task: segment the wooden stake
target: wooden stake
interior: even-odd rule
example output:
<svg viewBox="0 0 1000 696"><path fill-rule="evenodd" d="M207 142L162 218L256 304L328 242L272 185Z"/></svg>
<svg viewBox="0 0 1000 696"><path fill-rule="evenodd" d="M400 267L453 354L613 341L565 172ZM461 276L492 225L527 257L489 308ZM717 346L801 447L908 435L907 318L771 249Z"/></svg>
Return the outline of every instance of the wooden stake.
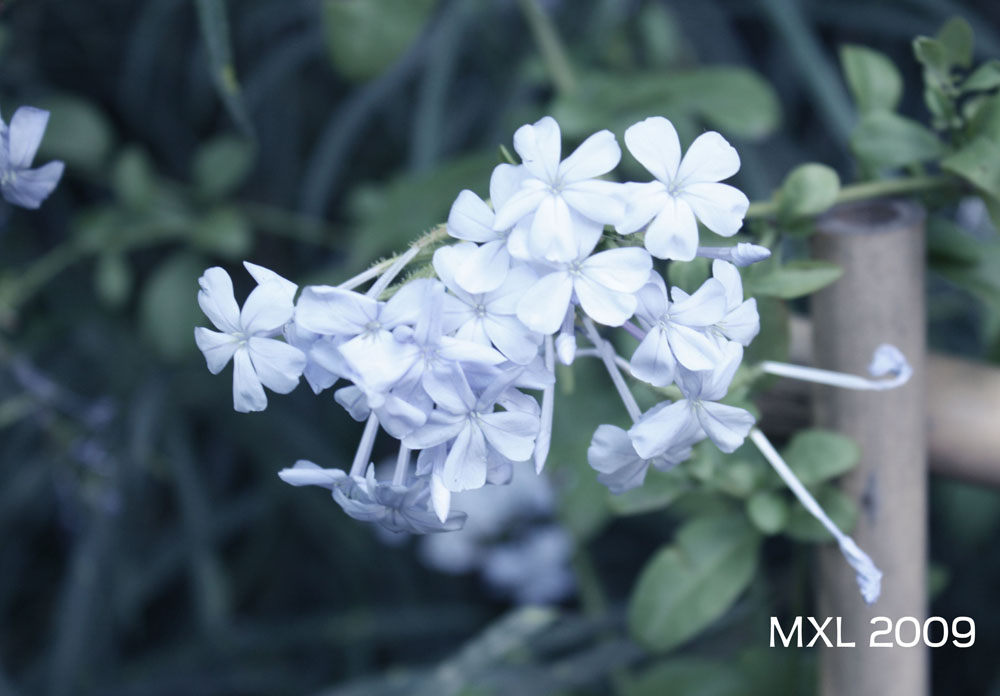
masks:
<svg viewBox="0 0 1000 696"><path fill-rule="evenodd" d="M869 636L883 623L871 625L876 616L890 617L893 629L902 617L913 617L922 625L926 615L927 515L927 470L925 388L924 211L916 203L896 200L878 200L840 206L818 220L813 240L814 257L839 264L845 275L811 299L816 365L822 368L865 374L875 348L882 342L895 344L912 364L916 374L905 387L885 392L858 392L822 387L815 389L814 408L817 424L849 435L859 443L862 452L859 466L844 479L843 489L858 505L859 517L852 536L884 572L881 600L869 608L859 596L853 572L844 562L839 550L832 548L820 550L818 616L843 617L843 639L857 641L856 648L824 648L821 654L820 681L822 696L883 696L887 694L927 695L929 683L929 655L921 640L915 647L869 648ZM912 623L901 630L903 641L912 640ZM880 640L896 642L893 631Z"/></svg>

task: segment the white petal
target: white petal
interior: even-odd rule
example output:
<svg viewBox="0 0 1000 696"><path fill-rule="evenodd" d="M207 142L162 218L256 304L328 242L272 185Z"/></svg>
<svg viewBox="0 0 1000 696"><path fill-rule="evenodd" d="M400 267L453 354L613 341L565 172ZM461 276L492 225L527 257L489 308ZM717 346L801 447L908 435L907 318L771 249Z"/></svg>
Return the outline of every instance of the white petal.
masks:
<svg viewBox="0 0 1000 696"><path fill-rule="evenodd" d="M247 347L240 347L234 355L233 393L235 410L239 412L252 412L265 410L267 404L267 399L262 384L255 371Z"/></svg>
<svg viewBox="0 0 1000 696"><path fill-rule="evenodd" d="M451 207L447 222L447 231L449 235L458 239L480 242L488 241L496 238L497 234L493 229L494 215L493 210L473 192L468 190L462 190Z"/></svg>
<svg viewBox="0 0 1000 696"><path fill-rule="evenodd" d="M748 198L740 190L726 184L712 183L700 183L686 186L680 195L691 207L698 219L712 231L722 236L731 236L740 230L749 204Z"/></svg>
<svg viewBox="0 0 1000 696"><path fill-rule="evenodd" d="M516 315L517 304L524 293L538 278L534 271L522 264L518 264L510 269L503 283L500 287L486 295L483 299L488 315Z"/></svg>
<svg viewBox="0 0 1000 696"><path fill-rule="evenodd" d="M493 224L495 230L508 230L523 219L533 214L547 194L547 188L531 184L532 182L539 183L538 180L532 180L527 182L504 203L497 208Z"/></svg>
<svg viewBox="0 0 1000 696"><path fill-rule="evenodd" d="M508 411L501 411L482 415L480 423L483 433L490 445L505 457L515 462L528 460L532 455L539 426L538 418L524 413Z"/></svg>
<svg viewBox="0 0 1000 696"><path fill-rule="evenodd" d="M352 291L330 286L308 286L303 289L295 309L295 322L307 330L326 335L353 336L363 331L366 325L378 317L378 304L376 300Z"/></svg>
<svg viewBox="0 0 1000 696"><path fill-rule="evenodd" d="M243 265L259 285L271 281L280 282L293 300L297 290L297 285L274 271L262 266L244 260Z"/></svg>
<svg viewBox="0 0 1000 696"><path fill-rule="evenodd" d="M457 437L462 430L468 426L468 420L464 414L455 414L435 409L430 415L426 423L404 437L402 441L407 448L424 450L448 442Z"/></svg>
<svg viewBox="0 0 1000 696"><path fill-rule="evenodd" d="M445 461L441 476L443 484L453 492L457 492L481 488L486 483L487 465L487 449L482 431L467 421L454 442Z"/></svg>
<svg viewBox="0 0 1000 696"><path fill-rule="evenodd" d="M375 391L387 391L415 364L420 349L411 344L400 344L388 332L382 331L369 336L359 336L341 345L340 351L350 367L354 370L367 387Z"/></svg>
<svg viewBox="0 0 1000 696"><path fill-rule="evenodd" d="M494 168L490 181L490 198L494 209L499 209L519 188L527 172L525 167L502 163Z"/></svg>
<svg viewBox="0 0 1000 696"><path fill-rule="evenodd" d="M198 303L204 313L217 328L227 333L239 333L241 329L239 321L240 311L234 296L232 281L228 273L220 267L213 267L206 270L199 279Z"/></svg>
<svg viewBox="0 0 1000 696"><path fill-rule="evenodd" d="M581 268L581 274L591 280L607 288L624 293L635 293L648 281L652 267L652 260L645 250L635 247L628 247L609 250L595 254L584 261Z"/></svg>
<svg viewBox="0 0 1000 696"><path fill-rule="evenodd" d="M496 365L505 362L506 358L496 350L489 346L445 336L440 339L438 351L439 356L446 360L467 363L475 363L487 365Z"/></svg>
<svg viewBox="0 0 1000 696"><path fill-rule="evenodd" d="M663 210L664 206L670 203L670 197L664 184L659 181L644 183L630 183L625 185L624 198L626 203L623 218L617 227L617 231L622 234L629 234L637 231L646 225Z"/></svg>
<svg viewBox="0 0 1000 696"><path fill-rule="evenodd" d="M581 275L575 280L574 289L583 311L596 322L609 326L620 326L633 315L637 305L637 301L634 294L617 292L595 282L585 275Z"/></svg>
<svg viewBox="0 0 1000 696"><path fill-rule="evenodd" d="M251 337L248 342L249 354L256 373L261 382L271 390L284 395L294 390L305 367L306 357L302 351L282 341L269 338Z"/></svg>
<svg viewBox="0 0 1000 696"><path fill-rule="evenodd" d="M697 373L702 379L702 387L697 398L714 401L722 399L726 396L731 382L743 358L743 349L740 344L733 342L728 342L722 350L721 360L710 373Z"/></svg>
<svg viewBox="0 0 1000 696"><path fill-rule="evenodd" d="M22 169L17 171L14 180L2 185L3 198L13 204L29 209L37 209L56 187L64 171L65 166L63 162L54 161L36 169Z"/></svg>
<svg viewBox="0 0 1000 696"><path fill-rule="evenodd" d="M334 393L335 401L344 408L353 419L359 422L365 421L369 416L371 411L363 391L357 387L352 385L338 389Z"/></svg>
<svg viewBox="0 0 1000 696"><path fill-rule="evenodd" d="M705 334L693 328L678 324L671 324L668 331L669 339L672 351L678 362L690 370L712 370L722 359L717 344Z"/></svg>
<svg viewBox="0 0 1000 696"><path fill-rule="evenodd" d="M700 327L709 326L718 322L724 315L726 311L726 291L724 285L714 278L704 282L694 294L678 299L670 306L670 317L673 322L689 326Z"/></svg>
<svg viewBox="0 0 1000 696"><path fill-rule="evenodd" d="M43 137L49 118L49 112L35 107L24 106L17 109L11 119L8 132L9 138L9 166L18 169L26 169L30 167Z"/></svg>
<svg viewBox="0 0 1000 696"><path fill-rule="evenodd" d="M586 180L567 185L561 192L562 196L573 209L588 219L602 224L617 225L622 223L625 213L622 185L614 182L595 180Z"/></svg>
<svg viewBox="0 0 1000 696"><path fill-rule="evenodd" d="M522 159L524 166L533 176L548 182L554 182L557 176L561 153L561 134L557 122L549 115L532 124L521 126L514 134L513 141L515 149Z"/></svg>
<svg viewBox="0 0 1000 696"><path fill-rule="evenodd" d="M325 469L308 460L299 460L290 468L283 469L278 472L278 476L287 483L294 486L301 486L314 485L332 489L338 485L345 479L346 475L342 469Z"/></svg>
<svg viewBox="0 0 1000 696"><path fill-rule="evenodd" d="M631 372L637 378L655 386L665 386L671 384L674 380L675 360L668 341L664 331L658 327L654 327L639 344L632 356L630 363Z"/></svg>
<svg viewBox="0 0 1000 696"><path fill-rule="evenodd" d="M740 447L756 420L748 411L737 407L711 402L700 402L697 411L697 416L700 423L708 435L720 450L726 453L731 453Z"/></svg>
<svg viewBox="0 0 1000 696"><path fill-rule="evenodd" d="M377 410L380 425L393 437L401 440L426 423L427 415L423 410L403 399L391 393L386 396L382 405Z"/></svg>
<svg viewBox="0 0 1000 696"><path fill-rule="evenodd" d="M464 415L474 408L476 399L461 369L456 367L452 370L429 370L424 376L422 382L424 389L434 402L449 412Z"/></svg>
<svg viewBox="0 0 1000 696"><path fill-rule="evenodd" d="M194 331L197 346L204 354L209 371L213 374L218 374L230 360L239 345L239 340L231 334L217 332L198 326Z"/></svg>
<svg viewBox="0 0 1000 696"><path fill-rule="evenodd" d="M617 426L603 424L596 429L587 453L590 466L599 472L598 481L607 486L612 493L618 494L642 485L648 470L648 461L643 459L636 453L627 433Z"/></svg>
<svg viewBox="0 0 1000 696"><path fill-rule="evenodd" d="M558 166L558 176L565 184L595 178L607 173L616 167L621 157L621 150L613 133L608 130L602 130L588 137L580 146Z"/></svg>
<svg viewBox="0 0 1000 696"><path fill-rule="evenodd" d="M431 498L433 509L439 520L443 523L446 521L450 509L451 499L451 493L444 484L438 475L432 473L430 484Z"/></svg>
<svg viewBox="0 0 1000 696"><path fill-rule="evenodd" d="M553 261L566 261L574 258L576 251L576 241L574 236L573 223L568 204L562 196L549 194L542 199L534 216L528 241L529 250L535 258Z"/></svg>
<svg viewBox="0 0 1000 696"><path fill-rule="evenodd" d="M649 324L655 324L667 311L669 304L664 281L660 275L654 271L650 275L649 281L636 294L638 302L636 315Z"/></svg>
<svg viewBox="0 0 1000 696"><path fill-rule="evenodd" d="M669 183L676 177L680 161L680 143L675 129L670 121L658 116L648 118L629 127L624 134L626 145L633 156L655 177L662 182Z"/></svg>
<svg viewBox="0 0 1000 696"><path fill-rule="evenodd" d="M737 151L717 132L709 131L696 138L685 154L678 170L678 179L685 188L690 184L721 181L732 176L739 170L740 160Z"/></svg>
<svg viewBox="0 0 1000 696"><path fill-rule="evenodd" d="M698 244L698 230L695 216L691 208L684 200L668 197L662 210L650 224L645 233L645 247L656 258L689 261L695 257Z"/></svg>
<svg viewBox="0 0 1000 696"><path fill-rule="evenodd" d="M245 302L240 315L241 326L247 334L263 334L275 331L290 321L294 315L295 309L292 298L284 284L277 281L269 281L256 287L250 294Z"/></svg>
<svg viewBox="0 0 1000 696"><path fill-rule="evenodd" d="M726 293L727 310L731 311L743 302L743 298L742 279L740 273L734 265L728 262L720 260L714 260L712 266L713 278L719 281L725 289Z"/></svg>
<svg viewBox="0 0 1000 696"><path fill-rule="evenodd" d="M411 325L417 323L422 314L426 313L428 302L435 303L441 302L438 296L443 294L444 285L438 280L430 278L419 278L408 282L401 286L381 308L379 314L379 320L385 328L390 329L400 325Z"/></svg>
<svg viewBox="0 0 1000 696"><path fill-rule="evenodd" d="M636 452L645 459L651 459L673 448L692 431L692 424L697 425L689 400L680 400L673 403L665 402L644 414L628 433Z"/></svg>
<svg viewBox="0 0 1000 696"><path fill-rule="evenodd" d="M482 294L496 289L503 283L509 269L510 261L510 256L507 250L507 243L505 239L488 242L475 249L465 260L464 266L460 267L455 277L457 284L467 292L475 294Z"/></svg>
<svg viewBox="0 0 1000 696"><path fill-rule="evenodd" d="M528 328L543 334L552 334L560 328L568 307L573 290L573 284L568 274L564 271L558 271L544 276L527 289L518 304L517 317Z"/></svg>
<svg viewBox="0 0 1000 696"><path fill-rule="evenodd" d="M760 320L755 297L742 303L734 310L730 312L717 324L717 328L728 338L744 346L748 346L760 331Z"/></svg>
<svg viewBox="0 0 1000 696"><path fill-rule="evenodd" d="M499 351L513 362L522 365L528 364L537 356L541 339L540 335L531 331L514 316L487 316L483 322L485 332L491 342Z"/></svg>

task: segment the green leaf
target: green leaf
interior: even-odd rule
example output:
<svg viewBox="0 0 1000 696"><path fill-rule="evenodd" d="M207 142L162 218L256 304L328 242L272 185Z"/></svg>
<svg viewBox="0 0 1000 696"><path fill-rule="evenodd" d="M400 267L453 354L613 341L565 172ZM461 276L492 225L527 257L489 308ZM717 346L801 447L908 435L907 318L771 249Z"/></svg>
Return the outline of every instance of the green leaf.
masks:
<svg viewBox="0 0 1000 696"><path fill-rule="evenodd" d="M850 533L856 523L857 515L857 507L849 497L833 485L827 485L812 493L820 505L839 529L846 533ZM792 505L784 533L788 537L801 542L818 543L832 541L832 535L797 501Z"/></svg>
<svg viewBox="0 0 1000 696"><path fill-rule="evenodd" d="M993 139L980 136L947 157L941 163L942 168L961 177L995 199L1000 197L1000 143Z"/></svg>
<svg viewBox="0 0 1000 696"><path fill-rule="evenodd" d="M863 117L851 136L850 142L852 150L858 158L871 165L881 168L894 168L936 159L944 154L944 148L938 137L931 131L916 121L888 112L872 112Z"/></svg>
<svg viewBox="0 0 1000 696"><path fill-rule="evenodd" d="M618 515L633 515L646 513L666 508L683 493L690 489L690 484L678 470L663 472L651 468L643 485L637 488L618 495L609 494L609 506L612 512Z"/></svg>
<svg viewBox="0 0 1000 696"><path fill-rule="evenodd" d="M747 500L746 507L747 515L758 530L768 535L778 534L784 528L789 516L789 505L786 497L775 491L759 491Z"/></svg>
<svg viewBox="0 0 1000 696"><path fill-rule="evenodd" d="M665 76L667 93L670 97L706 120L708 124L731 136L736 136L748 139L761 139L772 133L781 122L780 104L772 86L756 72L745 68L713 66Z"/></svg>
<svg viewBox="0 0 1000 696"><path fill-rule="evenodd" d="M711 275L711 261L703 257L697 257L689 262L677 261L671 261L668 270L668 277L671 286L679 287L690 294L695 292Z"/></svg>
<svg viewBox="0 0 1000 696"><path fill-rule="evenodd" d="M820 483L844 474L856 466L860 457L860 448L854 440L839 433L818 429L810 429L797 432L784 450L783 456L789 466L804 485L809 486Z"/></svg>
<svg viewBox="0 0 1000 696"><path fill-rule="evenodd" d="M138 211L147 210L153 202L156 192L157 185L152 162L146 152L136 147L131 147L122 151L115 162L111 172L111 185L117 197L127 208Z"/></svg>
<svg viewBox="0 0 1000 696"><path fill-rule="evenodd" d="M220 136L202 145L195 153L192 169L192 179L202 196L212 199L221 198L231 194L243 184L251 170L255 156L255 148L253 143L243 138L232 136Z"/></svg>
<svg viewBox="0 0 1000 696"><path fill-rule="evenodd" d="M249 137L253 137L253 126L242 100L242 92L234 65L231 51L229 27L224 0L195 0L201 32L208 56L210 73L218 93L231 117L240 129Z"/></svg>
<svg viewBox="0 0 1000 696"><path fill-rule="evenodd" d="M982 91L994 89L1000 86L1000 60L992 59L983 63L974 70L962 83L961 88L963 92Z"/></svg>
<svg viewBox="0 0 1000 696"><path fill-rule="evenodd" d="M437 0L324 0L321 5L323 25L330 57L336 69L347 78L357 81L370 79L380 74L397 60L418 35L434 7Z"/></svg>
<svg viewBox="0 0 1000 696"><path fill-rule="evenodd" d="M915 58L925 67L925 75L942 85L947 82L950 66L947 52L944 46L940 41L927 37L921 36L914 39L913 46Z"/></svg>
<svg viewBox="0 0 1000 696"><path fill-rule="evenodd" d="M902 77L894 64L885 54L870 48L854 45L841 46L840 55L841 66L859 114L864 114L876 111L895 111L901 98L903 89Z"/></svg>
<svg viewBox="0 0 1000 696"><path fill-rule="evenodd" d="M790 218L815 215L825 211L834 205L840 190L840 179L836 171L826 165L808 162L793 169L786 178L778 192L779 217Z"/></svg>
<svg viewBox="0 0 1000 696"><path fill-rule="evenodd" d="M102 169L114 145L114 132L106 116L97 106L81 98L61 93L37 101L37 106L50 111L50 119L38 152L38 162L44 162L51 159L62 159L71 169L96 170Z"/></svg>
<svg viewBox="0 0 1000 696"><path fill-rule="evenodd" d="M141 329L154 348L166 359L177 360L195 352L194 327L207 325L207 320L197 305L198 280L207 265L201 258L188 252L178 252L160 265L154 272L143 289L139 304Z"/></svg>
<svg viewBox="0 0 1000 696"><path fill-rule="evenodd" d="M95 270L95 291L99 299L111 308L121 307L128 298L132 287L132 275L131 270L123 254L112 252L100 254Z"/></svg>
<svg viewBox="0 0 1000 696"><path fill-rule="evenodd" d="M753 270L744 278L744 293L749 296L767 296L785 299L792 299L810 294L836 281L843 273L842 269L833 263L817 260L796 260L780 266L769 268L759 272Z"/></svg>
<svg viewBox="0 0 1000 696"><path fill-rule="evenodd" d="M948 65L969 68L972 62L974 43L974 36L972 28L968 22L962 17L953 17L944 24L937 34L937 39L941 46Z"/></svg>
<svg viewBox="0 0 1000 696"><path fill-rule="evenodd" d="M720 617L745 589L755 574L760 536L746 521L742 515L696 517L679 530L675 543L658 551L642 571L630 601L628 616L630 630L634 638L650 649L657 651L668 651L696 635Z"/></svg>
<svg viewBox="0 0 1000 696"><path fill-rule="evenodd" d="M192 230L192 242L202 249L215 253L225 258L236 260L247 255L252 246L253 240L251 228L244 215L237 209L230 207L222 207L213 210L198 220Z"/></svg>
<svg viewBox="0 0 1000 696"><path fill-rule="evenodd" d="M744 675L732 662L727 661L694 657L685 657L666 660L646 669L630 680L624 691L624 696L666 696L672 694L687 696L745 696L747 686Z"/></svg>

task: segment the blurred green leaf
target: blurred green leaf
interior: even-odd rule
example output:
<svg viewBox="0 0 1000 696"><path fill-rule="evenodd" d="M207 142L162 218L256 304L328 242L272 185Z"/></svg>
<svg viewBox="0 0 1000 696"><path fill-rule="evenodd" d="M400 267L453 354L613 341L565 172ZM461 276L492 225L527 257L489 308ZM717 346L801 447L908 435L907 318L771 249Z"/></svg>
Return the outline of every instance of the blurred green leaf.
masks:
<svg viewBox="0 0 1000 696"><path fill-rule="evenodd" d="M836 281L844 271L834 263L817 260L795 260L780 266L761 267L761 270L751 269L744 278L744 293L748 296L764 296L791 299L808 295Z"/></svg>
<svg viewBox="0 0 1000 696"><path fill-rule="evenodd" d="M838 528L848 534L853 529L857 518L857 507L849 497L834 485L826 485L811 491L818 502ZM833 541L832 536L799 502L793 501L787 523L783 533L797 541L811 543L819 543Z"/></svg>
<svg viewBox="0 0 1000 696"><path fill-rule="evenodd" d="M238 80L232 56L229 27L224 0L195 0L201 33L207 50L210 73L218 93L233 120L248 137L253 137L253 126L242 99L242 90Z"/></svg>
<svg viewBox="0 0 1000 696"><path fill-rule="evenodd" d="M966 115L968 122L964 135L970 139L981 137L991 139L995 141L1000 141L1000 93L990 96L973 98L965 101Z"/></svg>
<svg viewBox="0 0 1000 696"><path fill-rule="evenodd" d="M333 64L340 73L351 80L360 81L375 77L395 62L419 34L435 5L437 0L324 0L321 6L323 23L327 44Z"/></svg>
<svg viewBox="0 0 1000 696"><path fill-rule="evenodd" d="M944 24L937 34L937 39L943 49L944 57L948 64L967 69L972 63L974 43L974 36L972 28L966 19L960 17L953 17Z"/></svg>
<svg viewBox="0 0 1000 696"><path fill-rule="evenodd" d="M220 136L205 143L195 153L192 170L192 178L201 195L209 199L222 198L233 193L243 184L251 170L255 156L255 148L252 142L236 136Z"/></svg>
<svg viewBox="0 0 1000 696"><path fill-rule="evenodd" d="M741 515L697 517L688 522L678 531L675 543L658 551L644 568L633 591L629 607L629 626L633 637L651 650L668 651L696 635L724 613L748 585L756 570L760 537Z"/></svg>
<svg viewBox="0 0 1000 696"><path fill-rule="evenodd" d="M663 472L651 468L648 473L644 484L638 488L617 495L609 494L609 507L616 515L633 515L646 513L666 508L682 494L690 488L690 484L678 470Z"/></svg>
<svg viewBox="0 0 1000 696"><path fill-rule="evenodd" d="M838 173L829 166L816 163L807 163L797 167L788 174L778 192L779 216L787 218L816 215L827 210L835 203L840 190L840 181Z"/></svg>
<svg viewBox="0 0 1000 696"><path fill-rule="evenodd" d="M42 162L51 159L62 159L70 169L77 168L90 171L100 170L104 165L115 142L113 129L104 113L92 103L82 98L66 94L50 95L38 101L37 106L50 111L50 119L38 153L38 159Z"/></svg>
<svg viewBox="0 0 1000 696"><path fill-rule="evenodd" d="M765 491L758 492L748 499L746 505L747 515L756 528L765 534L770 535L777 534L784 528L789 516L789 505L787 499L777 491Z"/></svg>
<svg viewBox="0 0 1000 696"><path fill-rule="evenodd" d="M672 11L661 2L647 2L642 5L637 19L637 23L641 38L643 51L650 65L661 68L670 67L680 56L683 43L683 31Z"/></svg>
<svg viewBox="0 0 1000 696"><path fill-rule="evenodd" d="M851 136L850 141L852 150L858 158L871 165L881 168L894 168L936 159L944 154L944 148L940 140L934 133L918 122L889 112L874 112L864 115Z"/></svg>
<svg viewBox="0 0 1000 696"><path fill-rule="evenodd" d="M859 114L864 114L876 111L894 111L898 105L902 95L903 87L902 77L893 62L884 54L868 47L853 45L845 45L840 48L841 66Z"/></svg>
<svg viewBox="0 0 1000 696"><path fill-rule="evenodd" d="M962 84L962 90L965 92L990 90L1000 87L1000 60L992 59L983 63L979 66L966 78Z"/></svg>
<svg viewBox="0 0 1000 696"><path fill-rule="evenodd" d="M980 136L942 160L941 164L942 168L961 177L994 199L1000 199L1000 143L993 139Z"/></svg>
<svg viewBox="0 0 1000 696"><path fill-rule="evenodd" d="M860 457L860 448L854 440L839 433L818 429L809 429L797 432L783 451L785 460L804 485L809 486L820 483L844 474L856 466Z"/></svg>
<svg viewBox="0 0 1000 696"><path fill-rule="evenodd" d="M697 257L688 262L682 262L674 261L670 263L668 270L668 277L671 286L679 287L690 294L695 292L711 275L711 260L703 257Z"/></svg>
<svg viewBox="0 0 1000 696"><path fill-rule="evenodd" d="M252 246L253 238L251 228L244 215L237 209L230 207L221 207L212 210L197 221L192 230L192 241L199 247L228 259L238 259L245 256Z"/></svg>
<svg viewBox="0 0 1000 696"><path fill-rule="evenodd" d="M195 299L198 291L198 279L208 264L198 256L181 250L161 264L153 273L143 288L139 304L141 329L153 347L164 357L171 360L177 360L195 352L194 327L207 325L207 320L201 312Z"/></svg>
<svg viewBox="0 0 1000 696"><path fill-rule="evenodd" d="M927 37L917 37L913 42L913 48L916 59L924 66L926 74L940 84L947 82L950 69L948 54L944 46L940 41Z"/></svg>
<svg viewBox="0 0 1000 696"><path fill-rule="evenodd" d="M131 270L124 255L120 253L109 252L99 255L95 269L95 291L99 299L111 308L122 306L129 296L132 288L132 275Z"/></svg>
<svg viewBox="0 0 1000 696"><path fill-rule="evenodd" d="M111 185L119 201L128 208L135 211L148 210L156 194L156 182L153 166L146 152L136 147L129 147L121 152L113 166L111 174Z"/></svg>
<svg viewBox="0 0 1000 696"><path fill-rule="evenodd" d="M686 696L745 696L747 686L744 675L732 662L695 657L682 657L661 662L644 670L630 680L622 696L664 696L671 694Z"/></svg>

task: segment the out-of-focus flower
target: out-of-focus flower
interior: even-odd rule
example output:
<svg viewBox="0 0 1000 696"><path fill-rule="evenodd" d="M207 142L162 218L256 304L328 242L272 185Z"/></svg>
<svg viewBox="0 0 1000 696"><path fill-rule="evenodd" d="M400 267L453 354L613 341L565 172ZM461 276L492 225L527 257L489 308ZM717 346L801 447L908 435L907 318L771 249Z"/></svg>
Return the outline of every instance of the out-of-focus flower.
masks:
<svg viewBox="0 0 1000 696"><path fill-rule="evenodd" d="M5 200L15 205L36 210L56 187L64 171L64 162L54 161L38 168L30 168L42 140L49 118L49 111L26 106L16 110L8 127L0 117L0 189Z"/></svg>

